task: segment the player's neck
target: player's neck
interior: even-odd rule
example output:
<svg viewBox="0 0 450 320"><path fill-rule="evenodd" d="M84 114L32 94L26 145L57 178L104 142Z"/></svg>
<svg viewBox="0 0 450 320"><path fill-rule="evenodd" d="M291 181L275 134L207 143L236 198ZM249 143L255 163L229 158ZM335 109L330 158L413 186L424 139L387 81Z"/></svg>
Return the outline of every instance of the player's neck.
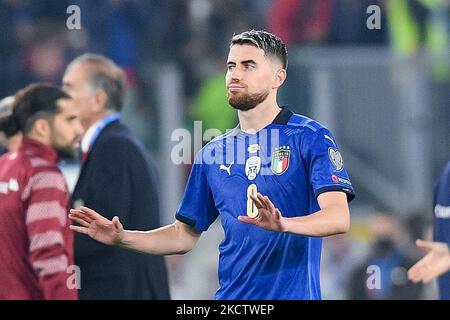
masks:
<svg viewBox="0 0 450 320"><path fill-rule="evenodd" d="M41 134L39 134L34 130L33 130L25 136L27 137L27 138L38 142L48 147L51 147L51 143L50 138L49 136L45 136Z"/></svg>
<svg viewBox="0 0 450 320"><path fill-rule="evenodd" d="M281 108L274 102L265 101L254 108L250 110L246 111L238 111L239 122L241 130L247 133L255 133L268 125L272 123L281 110Z"/></svg>
<svg viewBox="0 0 450 320"><path fill-rule="evenodd" d="M109 115L113 114L114 112L111 110L103 110L103 111L96 113L92 115L87 123L83 124L84 127L86 131L92 126Z"/></svg>

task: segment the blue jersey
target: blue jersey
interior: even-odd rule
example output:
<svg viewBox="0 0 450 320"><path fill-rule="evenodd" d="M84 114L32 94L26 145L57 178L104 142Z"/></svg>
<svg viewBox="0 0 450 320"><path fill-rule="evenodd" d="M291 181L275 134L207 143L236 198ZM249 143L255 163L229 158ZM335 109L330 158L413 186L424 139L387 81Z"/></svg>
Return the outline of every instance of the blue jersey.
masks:
<svg viewBox="0 0 450 320"><path fill-rule="evenodd" d="M444 242L450 245L450 161L440 178L436 186L434 196L434 212L435 216L434 221L434 241ZM446 300L450 300L450 272L449 272L438 278L438 283L440 298Z"/></svg>
<svg viewBox="0 0 450 320"><path fill-rule="evenodd" d="M249 299L253 300L268 299L321 299L319 275L322 239L268 231L254 225L243 223L236 218L240 215L257 216L257 209L248 196L259 192L268 197L286 218L309 215L320 210L317 200L319 194L329 191L341 191L346 193L349 199L353 199L353 189L343 163L342 158L332 134L320 124L306 117L294 114L284 107L273 122L255 134L244 133L238 127L210 142L197 154L176 218L199 231L206 231L219 215L225 236L219 248L219 287L215 299Z"/></svg>

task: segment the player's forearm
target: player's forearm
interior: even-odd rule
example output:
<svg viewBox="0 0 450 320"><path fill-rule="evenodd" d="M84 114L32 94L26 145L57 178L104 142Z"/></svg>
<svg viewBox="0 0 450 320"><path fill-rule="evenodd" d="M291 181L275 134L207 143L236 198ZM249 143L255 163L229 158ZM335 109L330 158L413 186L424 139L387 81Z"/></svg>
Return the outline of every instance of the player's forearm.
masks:
<svg viewBox="0 0 450 320"><path fill-rule="evenodd" d="M149 231L133 231L125 230L123 239L119 245L121 247L144 253L158 255L162 255L183 254L190 251L194 246L196 242L196 239L185 235L182 230L174 224L173 224Z"/></svg>
<svg viewBox="0 0 450 320"><path fill-rule="evenodd" d="M330 208L325 208L313 214L306 216L290 218L284 218L284 231L290 233L306 236L319 237L323 237L348 232L350 225L350 218L348 208L342 207L328 207Z"/></svg>

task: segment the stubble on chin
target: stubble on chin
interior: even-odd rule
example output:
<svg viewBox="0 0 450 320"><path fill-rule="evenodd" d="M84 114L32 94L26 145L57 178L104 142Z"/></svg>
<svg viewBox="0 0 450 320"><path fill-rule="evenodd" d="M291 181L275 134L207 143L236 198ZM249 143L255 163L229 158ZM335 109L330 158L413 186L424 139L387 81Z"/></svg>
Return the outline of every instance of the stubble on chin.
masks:
<svg viewBox="0 0 450 320"><path fill-rule="evenodd" d="M228 103L234 108L241 111L247 111L253 109L258 105L266 100L269 93L267 90L266 92L262 92L254 94L238 94L232 95L228 93Z"/></svg>

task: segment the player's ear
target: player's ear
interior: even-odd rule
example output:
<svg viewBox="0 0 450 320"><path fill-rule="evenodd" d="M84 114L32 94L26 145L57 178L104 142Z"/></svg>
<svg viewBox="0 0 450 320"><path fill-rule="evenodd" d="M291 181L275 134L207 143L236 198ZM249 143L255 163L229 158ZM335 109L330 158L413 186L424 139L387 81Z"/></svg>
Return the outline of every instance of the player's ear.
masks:
<svg viewBox="0 0 450 320"><path fill-rule="evenodd" d="M96 90L94 97L95 101L95 103L93 106L93 112L100 112L106 109L106 105L108 100L108 97L105 91L103 90Z"/></svg>
<svg viewBox="0 0 450 320"><path fill-rule="evenodd" d="M39 137L46 137L50 134L51 130L49 121L48 119L40 118L41 119L37 119L33 125L32 129L31 131L36 135Z"/></svg>
<svg viewBox="0 0 450 320"><path fill-rule="evenodd" d="M272 87L272 89L276 89L280 87L284 82L285 81L287 76L287 70L282 68L277 70L275 76L274 81Z"/></svg>
<svg viewBox="0 0 450 320"><path fill-rule="evenodd" d="M30 131L27 135L36 139L45 144L49 144L51 140L52 129L51 127L50 120L45 118L39 118L34 122Z"/></svg>

